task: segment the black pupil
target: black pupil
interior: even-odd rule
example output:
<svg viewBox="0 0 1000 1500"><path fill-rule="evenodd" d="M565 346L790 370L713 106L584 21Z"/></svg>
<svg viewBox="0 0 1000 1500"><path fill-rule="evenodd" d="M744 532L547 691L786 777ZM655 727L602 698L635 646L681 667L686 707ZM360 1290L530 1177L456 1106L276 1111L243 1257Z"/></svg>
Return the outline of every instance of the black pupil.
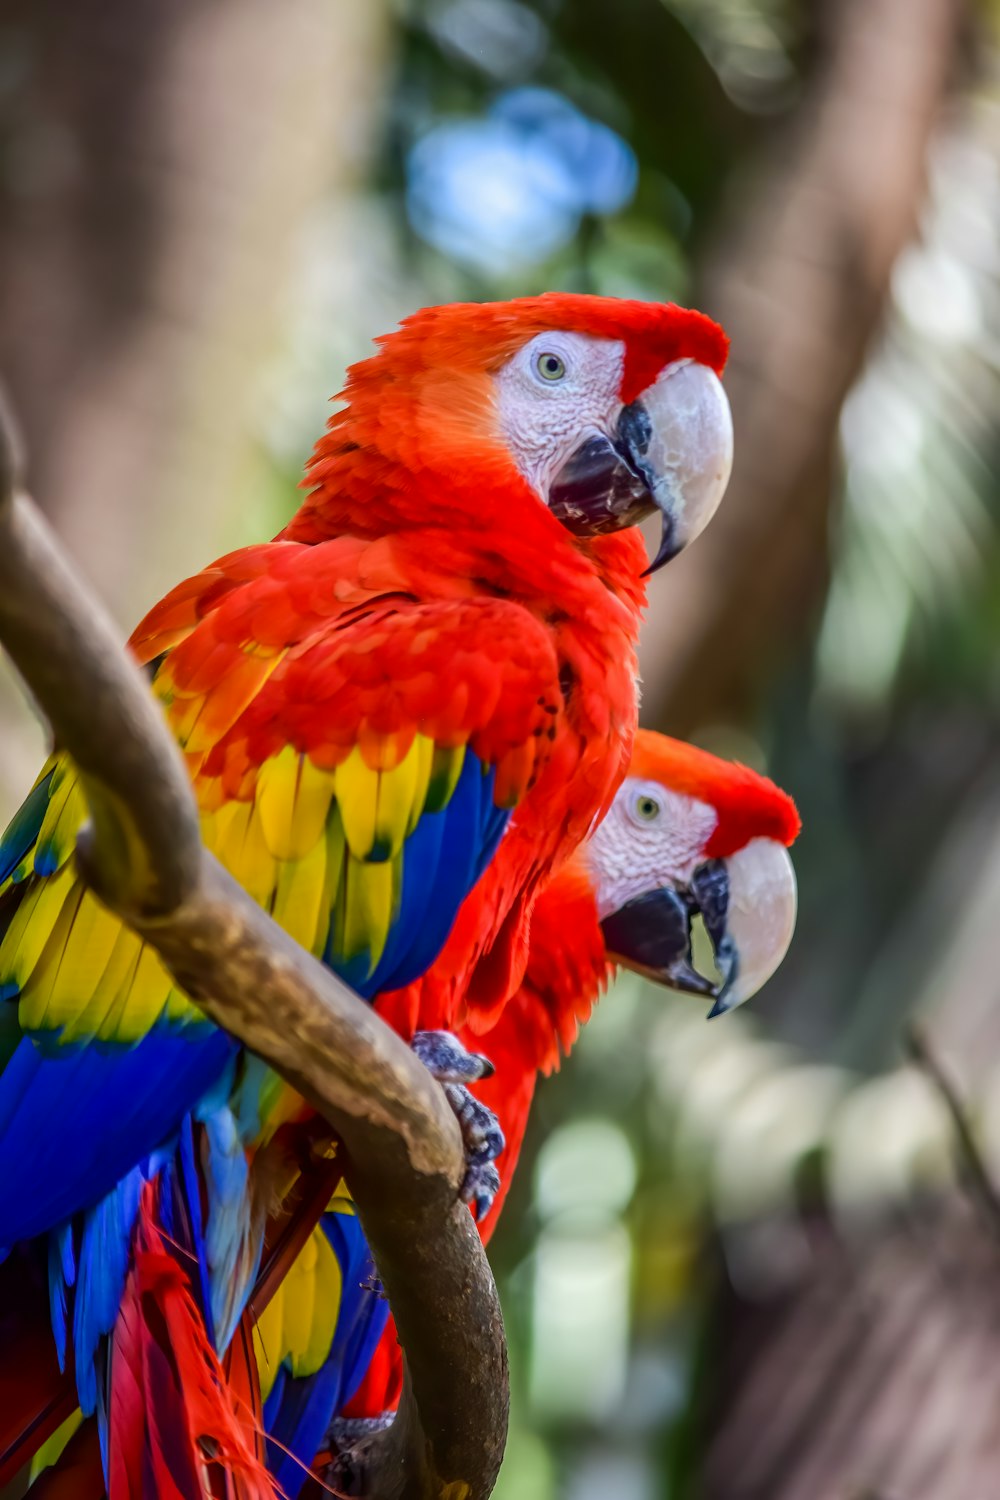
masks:
<svg viewBox="0 0 1000 1500"><path fill-rule="evenodd" d="M543 365L545 373L551 376L555 376L560 372L561 364L557 356L550 354L543 357Z"/></svg>
<svg viewBox="0 0 1000 1500"><path fill-rule="evenodd" d="M654 817L658 809L658 805L653 798L646 797L641 800L640 805L640 812L645 817Z"/></svg>

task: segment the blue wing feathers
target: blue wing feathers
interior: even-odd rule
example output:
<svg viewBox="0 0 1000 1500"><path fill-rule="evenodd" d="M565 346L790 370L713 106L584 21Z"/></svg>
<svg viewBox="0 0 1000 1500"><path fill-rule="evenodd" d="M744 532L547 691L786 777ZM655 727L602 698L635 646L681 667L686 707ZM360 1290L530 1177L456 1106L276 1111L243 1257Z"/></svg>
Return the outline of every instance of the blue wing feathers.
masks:
<svg viewBox="0 0 1000 1500"><path fill-rule="evenodd" d="M371 976L354 985L366 997L405 986L421 976L436 959L448 937L460 907L492 857L512 813L496 807L492 798L496 772L487 768L470 752L466 752L462 770L449 804L438 812L425 814L405 845L401 906L381 959ZM352 977L344 972L345 982L352 983Z"/></svg>
<svg viewBox="0 0 1000 1500"><path fill-rule="evenodd" d="M342 1275L342 1299L332 1351L342 1373L335 1412L351 1400L362 1380L388 1320L389 1303L374 1290L375 1268L360 1220L353 1214L329 1213L323 1216L322 1227L340 1264Z"/></svg>
<svg viewBox="0 0 1000 1500"><path fill-rule="evenodd" d="M103 1363L101 1343L113 1328L124 1289L129 1260L131 1239L143 1186L158 1164L146 1161L126 1174L106 1196L83 1216L73 1312L74 1360L77 1389L82 1409L87 1416L96 1410Z"/></svg>
<svg viewBox="0 0 1000 1500"><path fill-rule="evenodd" d="M439 880L439 868L448 825L448 808L440 812L423 815L406 845L399 910L388 937L382 957L369 982L364 980L366 998L408 982L405 977L397 982L396 975L409 975L415 961L421 963L419 950L436 953L444 943L438 932L439 924L433 912Z"/></svg>
<svg viewBox="0 0 1000 1500"><path fill-rule="evenodd" d="M32 1039L24 1036L0 1078L0 1220L4 1246L38 1235L103 1197L139 1160L173 1136L183 1118L224 1069L237 1044L226 1034L208 1026L175 1034L153 1032L133 1047L104 1051L77 1049L63 1056L42 1054Z"/></svg>
<svg viewBox="0 0 1000 1500"><path fill-rule="evenodd" d="M60 1369L65 1370L67 1339L68 1289L74 1285L76 1276L76 1263L73 1245L73 1229L69 1221L50 1233L48 1244L48 1279L50 1310L50 1317Z"/></svg>
<svg viewBox="0 0 1000 1500"><path fill-rule="evenodd" d="M203 1123L202 1160L208 1206L208 1217L205 1247L210 1273L209 1307L219 1349L226 1349L235 1331L256 1278L263 1246L263 1233L253 1234L249 1186L249 1170L244 1141L240 1137L235 1116L227 1106L210 1113Z"/></svg>
<svg viewBox="0 0 1000 1500"><path fill-rule="evenodd" d="M209 1340L215 1343L208 1258L205 1244L201 1189L196 1160L192 1119L189 1113L181 1123L171 1190L161 1193L160 1208L161 1223L168 1238L189 1247L197 1268L199 1299Z"/></svg>
<svg viewBox="0 0 1000 1500"><path fill-rule="evenodd" d="M245 1134L255 1115L254 1099L231 1095L237 1042L206 1022L178 1027L160 1023L134 1045L91 1039L64 1045L57 1034L20 1035L12 1005L0 1043L0 1259L13 1244L49 1233L50 1317L62 1360L71 1335L81 1403L88 1412L103 1405L103 1341L113 1325L124 1286L131 1236L143 1184L177 1153L163 1174L160 1201L165 1232L197 1262L192 1272L209 1328L223 1349L245 1302L248 1230ZM512 814L493 803L495 774L467 750L454 792L445 808L423 815L404 846L401 894L382 956L369 976L366 957L338 969L365 998L409 983L427 970L443 948L462 903L493 855ZM333 1415L354 1394L389 1316L386 1303L363 1284L373 1271L359 1222L351 1214L327 1214L323 1227L343 1269L343 1300L330 1355L318 1375L299 1381L280 1371L266 1409L275 1437L309 1463ZM51 792L51 772L29 795L0 841L0 882L9 879L37 843ZM302 1471L276 1448L270 1453L289 1495L301 1488ZM15 888L0 907L0 935L20 897ZM196 1163L192 1116L204 1125L203 1161Z"/></svg>

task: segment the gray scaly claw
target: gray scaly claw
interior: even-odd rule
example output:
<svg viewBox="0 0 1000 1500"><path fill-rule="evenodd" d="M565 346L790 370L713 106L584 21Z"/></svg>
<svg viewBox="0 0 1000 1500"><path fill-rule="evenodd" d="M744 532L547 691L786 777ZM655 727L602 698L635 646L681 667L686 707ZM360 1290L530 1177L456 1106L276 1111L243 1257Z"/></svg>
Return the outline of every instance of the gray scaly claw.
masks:
<svg viewBox="0 0 1000 1500"><path fill-rule="evenodd" d="M496 1116L470 1092L467 1084L494 1075L493 1064L484 1055L468 1052L451 1032L428 1031L415 1033L411 1046L414 1052L443 1087L461 1130L465 1151L467 1169L460 1192L461 1200L470 1204L477 1221L488 1212L500 1187L499 1173L493 1163L504 1149L505 1139Z"/></svg>
<svg viewBox="0 0 1000 1500"><path fill-rule="evenodd" d="M441 1030L415 1032L411 1044L411 1049L436 1080L443 1084L467 1084L493 1076L495 1070L491 1061L484 1055L467 1051L460 1041L452 1033Z"/></svg>

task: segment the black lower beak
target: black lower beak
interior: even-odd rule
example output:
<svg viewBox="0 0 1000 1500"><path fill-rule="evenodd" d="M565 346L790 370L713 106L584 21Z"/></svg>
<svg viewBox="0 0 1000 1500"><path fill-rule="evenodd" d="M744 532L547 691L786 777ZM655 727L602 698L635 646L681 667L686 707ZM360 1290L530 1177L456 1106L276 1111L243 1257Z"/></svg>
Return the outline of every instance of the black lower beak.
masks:
<svg viewBox="0 0 1000 1500"><path fill-rule="evenodd" d="M607 534L639 523L658 508L653 491L655 481L646 468L644 457L651 438L650 420L640 400L622 409L614 438L596 434L581 446L557 474L549 490L549 509L572 533L585 536ZM669 513L662 510L663 528L660 546L648 573L655 571L680 550L675 544L673 521Z"/></svg>
<svg viewBox="0 0 1000 1500"><path fill-rule="evenodd" d="M704 996L717 996L716 987L696 970L691 961L691 908L673 888L665 887L648 891L626 903L603 920L601 924L608 953L612 959L626 967L679 990Z"/></svg>
<svg viewBox="0 0 1000 1500"><path fill-rule="evenodd" d="M727 1003L727 996L736 978L738 970L738 955L727 930L727 922L729 903L729 876L724 860L709 861L695 870L691 878L691 893L700 910L713 948L716 965L723 977L723 983L718 992L709 1019L724 1013L732 1007L732 1002Z"/></svg>
<svg viewBox="0 0 1000 1500"><path fill-rule="evenodd" d="M606 534L637 523L646 517L653 508L652 496L643 477L633 465L626 450L604 435L595 435L579 448L558 473L550 488L549 507L556 518L573 533L584 536Z"/></svg>

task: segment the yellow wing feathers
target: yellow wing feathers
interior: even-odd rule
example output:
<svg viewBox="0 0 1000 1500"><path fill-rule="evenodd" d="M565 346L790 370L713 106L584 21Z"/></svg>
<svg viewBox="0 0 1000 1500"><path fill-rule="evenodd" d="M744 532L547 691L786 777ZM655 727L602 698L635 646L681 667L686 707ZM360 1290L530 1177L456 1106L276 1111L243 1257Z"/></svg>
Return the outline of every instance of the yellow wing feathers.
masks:
<svg viewBox="0 0 1000 1500"><path fill-rule="evenodd" d="M44 873L62 866L72 853L78 831L86 819L86 806L76 771L65 756L54 757L53 776L49 792L49 800L36 843L34 866L37 872Z"/></svg>
<svg viewBox="0 0 1000 1500"><path fill-rule="evenodd" d="M330 773L317 770L309 759L288 746L261 767L256 786L255 804L264 838L271 853L279 860L291 861L304 859L314 850L324 833L334 791L334 777Z"/></svg>
<svg viewBox="0 0 1000 1500"><path fill-rule="evenodd" d="M316 1227L260 1317L254 1331L254 1343L260 1377L262 1399L266 1401L282 1364L286 1362L293 1376L300 1377L314 1374L322 1365L330 1352L342 1298L342 1274L334 1252L322 1229Z"/></svg>
<svg viewBox="0 0 1000 1500"><path fill-rule="evenodd" d="M349 855L333 915L331 950L336 956L349 960L367 951L369 955L368 974L372 973L381 958L397 908L402 876L400 861L365 863Z"/></svg>
<svg viewBox="0 0 1000 1500"><path fill-rule="evenodd" d="M429 806L437 773L437 806L445 804L460 774L464 750L439 752L428 737L417 734L396 763L376 770L357 746L334 769L321 769L289 746L260 767L251 801L218 805L214 788L206 786L202 827L206 843L229 870L296 940L318 956L328 952L335 961L349 961L367 953L369 975L379 961L400 902L403 844Z"/></svg>
<svg viewBox="0 0 1000 1500"><path fill-rule="evenodd" d="M401 898L404 844L424 813L444 807L454 790L464 762L464 748L442 749L419 733L374 769L358 747L333 769L322 769L289 746L259 767L249 800L219 802L218 785L203 776L196 781L204 842L261 906L311 953L345 963L366 956L370 975L383 953ZM99 1039L132 1043L162 1020L181 1025L201 1020L201 1013L177 990L164 967L75 877L71 856L86 810L76 771L64 757L55 757L42 774L53 774L36 843L6 882L25 881L24 894L0 945L0 984L20 991L20 1023L29 1031L57 1032L65 1042Z"/></svg>
<svg viewBox="0 0 1000 1500"><path fill-rule="evenodd" d="M0 947L0 982L13 981L20 993L19 1022L27 1032L56 1032L64 1044L95 1039L128 1044L140 1040L162 1017L179 1024L202 1019L199 1012L178 990L157 956L81 885L68 861L53 875L34 882L26 892Z"/></svg>

